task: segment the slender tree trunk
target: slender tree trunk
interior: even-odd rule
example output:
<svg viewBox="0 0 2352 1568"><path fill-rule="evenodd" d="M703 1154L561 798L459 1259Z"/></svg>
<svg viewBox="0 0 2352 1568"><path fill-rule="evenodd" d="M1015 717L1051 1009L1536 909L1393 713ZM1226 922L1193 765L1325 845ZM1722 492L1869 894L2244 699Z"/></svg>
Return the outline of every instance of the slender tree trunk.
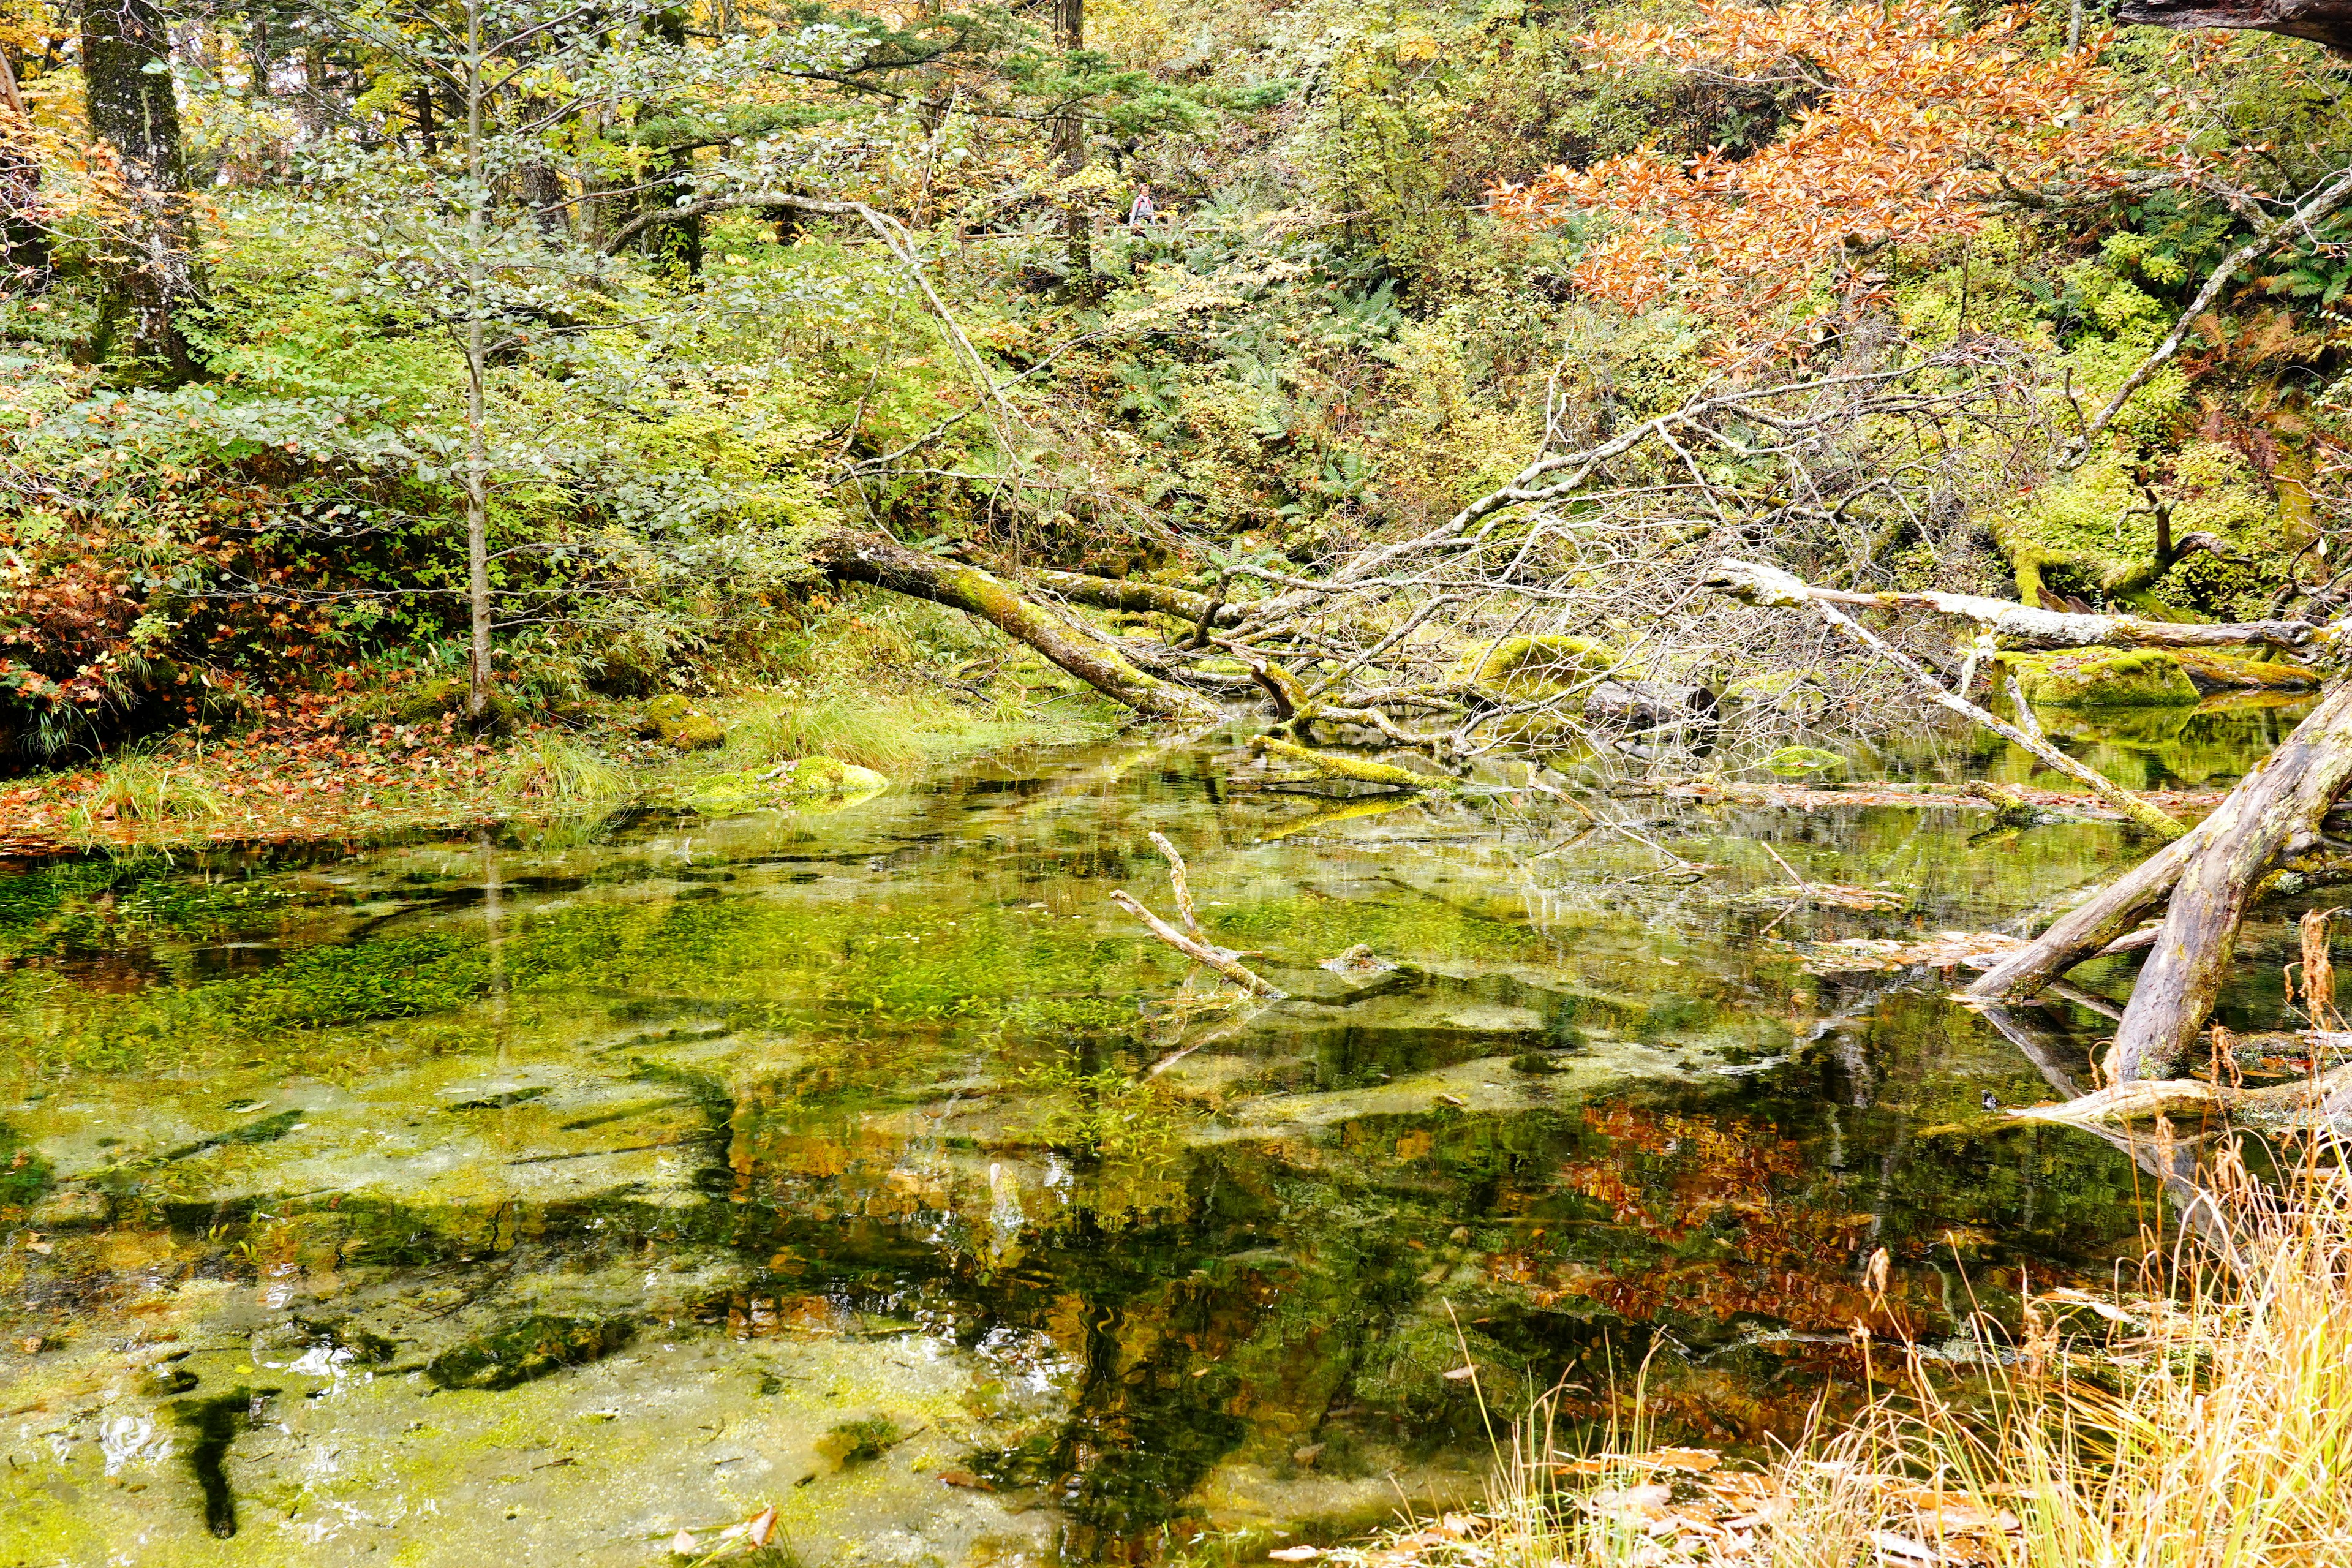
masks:
<svg viewBox="0 0 2352 1568"><path fill-rule="evenodd" d="M1065 207L1066 248L1069 292L1073 298L1087 301L1098 294L1092 270L1092 214L1088 203L1074 195ZM1050 151L1054 163L1066 179L1082 174L1087 165L1085 122L1082 112L1073 105L1052 121ZM1084 48L1085 0L1053 0L1055 47L1066 56Z"/></svg>
<svg viewBox="0 0 2352 1568"><path fill-rule="evenodd" d="M412 96L421 154L428 158L437 155L438 146L431 86L416 87Z"/></svg>
<svg viewBox="0 0 2352 1568"><path fill-rule="evenodd" d="M697 214L657 225L646 234L646 251L672 271L697 279L703 269L705 226L703 217ZM649 209L672 208L692 196L693 148L677 147L664 151L656 163L656 178L644 199ZM687 17L683 7L672 6L647 16L646 25L663 43L682 50L687 43Z"/></svg>
<svg viewBox="0 0 2352 1568"><path fill-rule="evenodd" d="M484 326L484 279L482 254L486 237L488 190L482 153L484 100L481 0L467 0L465 175L467 184L466 260L467 455L465 468L468 603L470 620L468 721L478 730L492 717L492 607L488 564L487 497L488 470L487 434L485 426L487 354Z"/></svg>
<svg viewBox="0 0 2352 1568"><path fill-rule="evenodd" d="M94 351L103 358L119 347L183 380L198 371L184 332L181 313L202 297L202 277L190 205L166 21L155 0L83 0L81 49L88 117L93 135L121 157L126 212L124 248L110 268Z"/></svg>
<svg viewBox="0 0 2352 1568"><path fill-rule="evenodd" d="M49 272L50 258L47 231L39 217L40 165L32 143L32 124L5 52L0 49L0 292L29 292L41 287Z"/></svg>

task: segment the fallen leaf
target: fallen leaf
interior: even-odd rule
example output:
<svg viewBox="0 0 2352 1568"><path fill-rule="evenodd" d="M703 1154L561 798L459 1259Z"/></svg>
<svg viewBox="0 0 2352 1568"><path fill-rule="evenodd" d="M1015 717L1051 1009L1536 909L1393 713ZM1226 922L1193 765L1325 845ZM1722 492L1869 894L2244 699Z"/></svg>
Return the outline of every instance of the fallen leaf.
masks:
<svg viewBox="0 0 2352 1568"><path fill-rule="evenodd" d="M1475 1376L1476 1370L1474 1363L1465 1365L1446 1371L1442 1375L1444 1379L1452 1381L1461 1381Z"/></svg>
<svg viewBox="0 0 2352 1568"><path fill-rule="evenodd" d="M1896 1556L1911 1562L1936 1563L1947 1561L1942 1555L1923 1542L1889 1531L1881 1531L1873 1532L1872 1542L1882 1554Z"/></svg>
<svg viewBox="0 0 2352 1568"><path fill-rule="evenodd" d="M1296 1546L1277 1549L1268 1552L1268 1560L1287 1563L1294 1563L1310 1561L1321 1555L1319 1549L1310 1544L1303 1544Z"/></svg>
<svg viewBox="0 0 2352 1568"><path fill-rule="evenodd" d="M682 1529L670 1541L670 1551L674 1555L686 1556L694 1554L698 1549L696 1539L688 1531Z"/></svg>
<svg viewBox="0 0 2352 1568"><path fill-rule="evenodd" d="M994 1491L994 1486L986 1479L968 1472L958 1470L941 1472L940 1479L944 1484L954 1487L984 1491Z"/></svg>
<svg viewBox="0 0 2352 1568"><path fill-rule="evenodd" d="M1439 1102L1456 1108L1466 1108L1466 1101L1460 1097L1448 1093L1440 1093L1434 1097Z"/></svg>
<svg viewBox="0 0 2352 1568"><path fill-rule="evenodd" d="M750 1521L747 1529L748 1537L754 1547L765 1547L777 1531L777 1510L771 1504Z"/></svg>

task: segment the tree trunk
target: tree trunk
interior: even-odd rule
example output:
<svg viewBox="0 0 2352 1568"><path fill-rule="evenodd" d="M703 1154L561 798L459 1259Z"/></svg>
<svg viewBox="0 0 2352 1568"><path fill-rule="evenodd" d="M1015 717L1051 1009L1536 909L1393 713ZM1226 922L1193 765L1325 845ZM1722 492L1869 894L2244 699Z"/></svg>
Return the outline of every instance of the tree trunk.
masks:
<svg viewBox="0 0 2352 1568"><path fill-rule="evenodd" d="M654 225L646 240L646 252L668 269L689 279L699 279L704 264L704 218L696 214ZM694 150L690 146L665 149L658 157L655 180L645 197L646 210L672 208L691 198ZM686 11L674 5L651 15L645 25L664 43L681 51L687 44Z"/></svg>
<svg viewBox="0 0 2352 1568"><path fill-rule="evenodd" d="M38 216L41 171L32 140L33 127L5 51L0 49L0 292L22 294L38 289L47 279L50 263L47 231Z"/></svg>
<svg viewBox="0 0 2352 1568"><path fill-rule="evenodd" d="M485 94L481 0L467 0L465 71L466 278L467 451L463 482L466 497L469 641L468 723L478 730L488 727L493 716L492 676L493 606L488 570L487 500L488 482L486 383L488 364L484 314L487 309L483 257L487 237L488 176L483 154Z"/></svg>
<svg viewBox="0 0 2352 1568"><path fill-rule="evenodd" d="M2352 781L2352 682L2345 682L2323 699L2286 742L2247 775L2200 828L2201 842L2181 868L2165 919L2118 1027L2114 1057L2117 1081L2168 1076L2200 1038L2231 960L2238 929L2261 880L2280 858L2305 847L2318 837L2322 817Z"/></svg>
<svg viewBox="0 0 2352 1568"><path fill-rule="evenodd" d="M1987 1001L2021 1000L2033 996L2074 965L2094 956L2126 932L2142 912L2168 896L2189 860L2206 843L2207 826L2201 823L2142 862L2130 872L2054 921L2037 940L1994 964L1968 987L1968 994Z"/></svg>
<svg viewBox="0 0 2352 1568"><path fill-rule="evenodd" d="M1091 265L1092 215L1087 204L1075 195L1065 207L1066 249L1069 292L1074 299L1089 301L1097 294ZM1055 117L1051 126L1051 158L1066 179L1082 174L1087 163L1085 121L1081 111L1075 104ZM1084 0L1054 0L1055 47L1066 57L1084 48Z"/></svg>
<svg viewBox="0 0 2352 1568"><path fill-rule="evenodd" d="M1111 579L1049 568L1036 573L1037 584L1072 602L1131 612L1156 612L1197 624L1206 616L1214 626L1231 626L1242 623L1244 607L1228 604L1213 605L1207 595L1171 585L1132 579Z"/></svg>
<svg viewBox="0 0 2352 1568"><path fill-rule="evenodd" d="M2261 30L2317 41L2343 54L2352 54L2352 4L2345 0L2125 0L2118 16L2125 23L2180 29L2205 28Z"/></svg>
<svg viewBox="0 0 2352 1568"><path fill-rule="evenodd" d="M110 267L94 349L103 358L120 344L134 358L162 366L176 379L191 378L198 370L182 330L181 311L202 297L202 279L190 206L166 21L155 0L84 0L81 48L88 118L93 135L120 156L127 209L123 251Z"/></svg>
<svg viewBox="0 0 2352 1568"><path fill-rule="evenodd" d="M1011 585L978 567L910 550L881 535L842 529L822 539L812 555L835 579L868 583L964 611L986 621L1101 692L1147 716L1206 721L1219 718L1222 711L1209 699L1149 674L1108 641L1073 626L1021 596Z"/></svg>

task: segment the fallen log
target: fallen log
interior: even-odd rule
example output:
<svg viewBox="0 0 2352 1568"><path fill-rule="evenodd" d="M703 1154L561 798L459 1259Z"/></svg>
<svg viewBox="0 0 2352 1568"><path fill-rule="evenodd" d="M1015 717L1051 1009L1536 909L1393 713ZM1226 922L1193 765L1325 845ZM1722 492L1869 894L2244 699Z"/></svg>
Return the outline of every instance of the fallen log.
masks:
<svg viewBox="0 0 2352 1568"><path fill-rule="evenodd" d="M2352 1067L2343 1067L2321 1076L2287 1084L2252 1089L2187 1079L2124 1081L2056 1105L2020 1109L2008 1113L2014 1119L2072 1125L2120 1125L2162 1118L2179 1122L2210 1116L2284 1125L2332 1120L2352 1114Z"/></svg>
<svg viewBox="0 0 2352 1568"><path fill-rule="evenodd" d="M1966 989L1969 996L1988 1001L2021 1000L2037 994L2067 970L2095 955L2123 935L2141 914L2168 895L2189 859L2204 840L2208 824L2200 825L2097 893L2059 917L2034 941L2000 959Z"/></svg>
<svg viewBox="0 0 2352 1568"><path fill-rule="evenodd" d="M2118 16L2123 23L2180 29L2202 28L2259 30L2316 41L2342 54L2352 55L2352 0L2125 0Z"/></svg>
<svg viewBox="0 0 2352 1568"><path fill-rule="evenodd" d="M1213 626L1230 626L1242 623L1246 607L1231 604L1213 604L1208 595L1176 586L1134 579L1112 579L1050 568L1034 574L1037 586L1073 603L1132 613L1154 612L1198 625L1205 616Z"/></svg>
<svg viewBox="0 0 2352 1568"><path fill-rule="evenodd" d="M1714 722L1717 707L1717 694L1704 687L1639 681L1602 680L1591 689L1583 704L1583 716L1589 721L1612 723L1628 729L1656 730Z"/></svg>
<svg viewBox="0 0 2352 1568"><path fill-rule="evenodd" d="M2200 1037L2232 958L2239 927L2264 877L2281 858L2315 844L2326 814L2352 782L2352 681L2327 694L2282 745L2249 773L2196 833L2196 846L2182 861L2161 927L2118 1027L2114 1056L2116 1081L2164 1077L2174 1070Z"/></svg>
<svg viewBox="0 0 2352 1568"><path fill-rule="evenodd" d="M1836 605L1858 596L1814 587L1779 568L1725 558L1717 563L1703 584L1747 602L1767 605L1811 606L1830 627L1900 668L1924 689L1930 700L1977 723L2031 753L2047 766L2079 781L2143 829L2165 840L2179 839L2186 830L2180 823L2056 747L2034 728L2021 728L2003 721L1944 685L1919 662L1843 613ZM2025 611L2025 606L1968 595L1859 595L1874 605L1884 599L1929 599ZM2055 617L2063 620L2116 621L2129 618L2064 616ZM2033 616L2050 617L2053 612L2031 611ZM2307 637L2313 628L2295 623Z"/></svg>
<svg viewBox="0 0 2352 1568"><path fill-rule="evenodd" d="M2013 651L2045 651L2103 646L2169 648L2266 645L2293 648L2308 645L2318 629L2308 622L2284 620L2225 624L2176 624L2127 616L2054 611L1985 596L1938 592L1860 593L1812 585L1777 567L1727 557L1717 561L1703 582L1704 586L1754 605L1782 607L1832 605L1871 608L1920 608L1971 620L1990 634L1997 647Z"/></svg>
<svg viewBox="0 0 2352 1568"><path fill-rule="evenodd" d="M1402 790L1416 792L1450 789L1454 786L1452 779L1421 774L1401 767L1337 752L1320 751L1264 736L1253 737L1248 744L1252 750L1304 764L1314 770L1317 776L1383 785Z"/></svg>
<svg viewBox="0 0 2352 1568"><path fill-rule="evenodd" d="M1149 673L1108 640L1064 620L1024 597L1012 585L978 566L915 551L880 534L838 529L818 539L811 558L835 580L864 582L964 611L987 621L1105 695L1149 717L1206 721L1222 718L1222 710L1208 698Z"/></svg>

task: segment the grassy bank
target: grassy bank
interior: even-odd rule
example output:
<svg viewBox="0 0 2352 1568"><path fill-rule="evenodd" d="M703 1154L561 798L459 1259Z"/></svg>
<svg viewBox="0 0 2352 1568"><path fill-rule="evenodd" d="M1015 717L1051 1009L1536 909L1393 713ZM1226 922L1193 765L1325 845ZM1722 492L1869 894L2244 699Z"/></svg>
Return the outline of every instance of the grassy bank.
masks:
<svg viewBox="0 0 2352 1568"><path fill-rule="evenodd" d="M2225 1154L2210 1175L2212 1202L2235 1230L2226 1258L2179 1242L2152 1247L2133 1289L2101 1298L2064 1289L2032 1298L2022 1323L1982 1325L1983 1361L1972 1371L1914 1346L1865 1346L1880 1394L1849 1424L1817 1419L1806 1439L1769 1465L1736 1467L1710 1451L1651 1446L1637 1392L1612 1439L1588 1452L1568 1437L1544 1402L1503 1441L1486 1508L1452 1515L1333 1555L1365 1568L1562 1568L1750 1564L1790 1568L1946 1564L2030 1568L2333 1568L2352 1562L2352 1183L2341 1168L2309 1159L2279 1195Z"/></svg>
<svg viewBox="0 0 2352 1568"><path fill-rule="evenodd" d="M521 817L575 816L632 805L673 805L719 815L757 803L758 775L795 760L822 756L893 777L998 747L1087 740L1113 732L1129 716L1068 677L1000 639L974 653L971 632L947 641L929 607L885 605L824 626L784 667L746 676L713 668L700 689L667 694L695 715L694 737L667 736L650 716L658 700L574 692L516 718L503 733L471 734L451 711L415 713L416 693L455 684L415 670L361 672L340 689L289 693L224 733L192 727L0 785L0 853L43 853L74 848L376 837ZM926 643L959 656L950 664L917 652Z"/></svg>

